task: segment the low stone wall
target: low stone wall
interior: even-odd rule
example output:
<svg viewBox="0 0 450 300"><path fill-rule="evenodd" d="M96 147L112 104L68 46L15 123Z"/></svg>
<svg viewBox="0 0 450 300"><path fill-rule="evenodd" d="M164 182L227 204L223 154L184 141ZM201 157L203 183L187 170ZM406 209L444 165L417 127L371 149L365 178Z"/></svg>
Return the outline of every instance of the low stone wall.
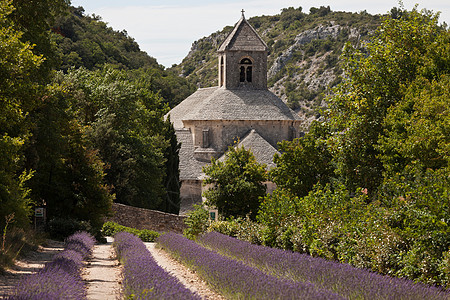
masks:
<svg viewBox="0 0 450 300"><path fill-rule="evenodd" d="M187 217L141 208L134 207L116 203L114 203L112 209L114 215L106 220L111 221L119 224L125 226L140 229L147 229L162 232L171 232L182 233L185 227L184 220Z"/></svg>

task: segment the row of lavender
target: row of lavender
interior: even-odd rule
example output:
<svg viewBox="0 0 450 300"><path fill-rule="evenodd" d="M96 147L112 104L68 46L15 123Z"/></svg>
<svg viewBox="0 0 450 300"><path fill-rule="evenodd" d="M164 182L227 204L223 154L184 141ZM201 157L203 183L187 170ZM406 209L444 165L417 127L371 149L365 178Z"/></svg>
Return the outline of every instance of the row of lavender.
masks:
<svg viewBox="0 0 450 300"><path fill-rule="evenodd" d="M355 268L349 265L325 260L320 258L314 258L308 255L256 245L214 232L210 232L198 238L200 244L217 252L240 261L245 265L254 267L274 276L289 279L296 283L307 282L312 283L317 287L335 292L347 299L450 299L450 293L439 288L429 286L422 284L415 284L411 281L385 276L361 269Z"/></svg>
<svg viewBox="0 0 450 300"><path fill-rule="evenodd" d="M242 262L223 256L179 235L171 233L167 233L158 238L158 243L184 263L194 270L206 281L227 298L238 299L346 299L336 294L320 288L309 282L303 282L295 281L270 275L258 269L247 265Z"/></svg>
<svg viewBox="0 0 450 300"><path fill-rule="evenodd" d="M126 299L201 299L198 295L193 293L175 278L158 265L140 238L128 232L120 232L114 235L114 241L113 245L115 249L118 258L123 266L123 292Z"/></svg>
<svg viewBox="0 0 450 300"><path fill-rule="evenodd" d="M82 299L86 299L86 290L85 285L81 277L81 271L83 266L83 262L91 255L95 240L91 235L85 232L79 232L72 235L66 239L64 250L55 255L51 262L46 263L44 267L35 274L25 276L20 279L11 296L6 297L10 300L25 299L72 299L77 300Z"/></svg>

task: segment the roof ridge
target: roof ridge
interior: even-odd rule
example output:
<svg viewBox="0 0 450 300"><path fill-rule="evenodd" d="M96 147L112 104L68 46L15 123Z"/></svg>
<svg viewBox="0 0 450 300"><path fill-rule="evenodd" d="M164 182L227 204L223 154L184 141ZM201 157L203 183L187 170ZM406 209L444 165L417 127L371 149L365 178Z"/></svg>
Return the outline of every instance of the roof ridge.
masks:
<svg viewBox="0 0 450 300"><path fill-rule="evenodd" d="M218 52L222 52L229 49L233 41L235 41L239 31L242 26L247 25L255 35L259 41L264 45L265 51L268 51L268 46L251 25L243 15L235 25L234 28L230 34L227 37L218 49Z"/></svg>

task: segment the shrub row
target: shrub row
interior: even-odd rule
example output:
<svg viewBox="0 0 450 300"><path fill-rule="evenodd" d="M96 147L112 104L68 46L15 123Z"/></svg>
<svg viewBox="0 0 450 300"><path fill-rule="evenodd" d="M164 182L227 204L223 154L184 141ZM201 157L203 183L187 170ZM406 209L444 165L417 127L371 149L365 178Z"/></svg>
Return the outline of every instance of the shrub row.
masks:
<svg viewBox="0 0 450 300"><path fill-rule="evenodd" d="M168 233L159 237L157 241L163 247L184 263L193 269L216 290L223 294L225 297L233 299L345 299L336 294L323 289L317 288L314 284L307 282L295 282L289 279L272 276L256 268L251 267L239 261L223 256L200 245L180 235L172 233Z"/></svg>
<svg viewBox="0 0 450 300"><path fill-rule="evenodd" d="M120 232L115 234L113 246L120 261L123 265L123 292L126 299L201 299L198 295L193 293L156 263L151 254L141 240L136 236L127 232Z"/></svg>
<svg viewBox="0 0 450 300"><path fill-rule="evenodd" d="M324 289L331 290L347 299L449 299L450 294L442 289L411 281L382 275L363 269L358 269L347 264L342 264L320 258L314 258L308 255L256 245L215 232L211 232L197 238L197 242L204 246L254 267L258 268L277 277L289 278L295 281L310 282Z"/></svg>
<svg viewBox="0 0 450 300"><path fill-rule="evenodd" d="M91 255L95 240L91 235L85 232L78 232L68 237L65 242L65 249L54 256L51 262L47 263L41 270L34 274L25 276L20 279L11 296L7 298L11 300L28 299L86 299L86 290L85 285L81 277L81 270L83 266L83 260L85 260Z"/></svg>
<svg viewBox="0 0 450 300"><path fill-rule="evenodd" d="M102 228L102 232L104 236L113 236L117 233L122 232L127 232L137 236L143 241L146 242L154 242L156 239L160 234L158 232L146 229L142 230L137 229L120 225L114 222L105 222Z"/></svg>

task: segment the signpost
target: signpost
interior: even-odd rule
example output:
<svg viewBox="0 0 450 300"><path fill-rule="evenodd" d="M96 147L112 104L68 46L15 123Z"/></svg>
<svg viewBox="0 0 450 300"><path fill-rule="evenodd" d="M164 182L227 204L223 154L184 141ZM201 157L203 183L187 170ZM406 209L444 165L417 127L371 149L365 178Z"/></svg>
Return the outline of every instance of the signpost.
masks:
<svg viewBox="0 0 450 300"><path fill-rule="evenodd" d="M44 207L36 207L35 210L34 218L35 222L35 230L40 230L44 228L46 219L46 208Z"/></svg>

